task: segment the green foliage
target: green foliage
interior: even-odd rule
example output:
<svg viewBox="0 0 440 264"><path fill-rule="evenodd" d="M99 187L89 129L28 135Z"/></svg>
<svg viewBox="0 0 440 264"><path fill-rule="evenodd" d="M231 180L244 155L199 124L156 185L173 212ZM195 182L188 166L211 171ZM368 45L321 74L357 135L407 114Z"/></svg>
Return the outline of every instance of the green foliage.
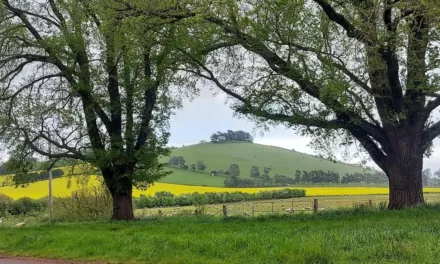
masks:
<svg viewBox="0 0 440 264"><path fill-rule="evenodd" d="M46 208L47 204L44 200L36 200L26 197L24 197L17 200L11 202L8 209L8 213L12 215L26 215L32 212L38 212L43 210Z"/></svg>
<svg viewBox="0 0 440 264"><path fill-rule="evenodd" d="M49 179L49 173L48 171L44 171L39 173L35 172L27 172L29 173L19 172L15 173L12 178L15 185L16 185L17 188L18 186L25 187L30 183L37 182L35 181L45 180ZM52 177L53 179L58 178L63 176L64 174L63 170L59 169L55 169L53 170L52 171Z"/></svg>
<svg viewBox="0 0 440 264"><path fill-rule="evenodd" d="M283 190L264 191L260 191L256 193L232 192L223 192L219 193L215 192L184 194L176 196L168 192L158 192L153 196L143 196L134 199L135 206L140 209L143 208L166 207L175 206L182 206L206 204L212 204L229 203L245 201L252 201L276 199L284 199L304 197L306 193L305 190L299 189L281 189Z"/></svg>
<svg viewBox="0 0 440 264"><path fill-rule="evenodd" d="M229 176L232 178L238 178L240 176L240 172L239 165L235 164L231 164L228 170L229 172Z"/></svg>
<svg viewBox="0 0 440 264"><path fill-rule="evenodd" d="M58 159L67 160L80 160L101 170L109 189L122 195L130 194L132 186L143 189L169 174L165 169L167 164L158 160L162 156L168 156L169 118L172 112L179 107L182 97L193 92L195 81L175 70L184 64L184 57L175 50L180 37L173 22L152 14L133 17L126 15L122 17L116 10L124 7L120 1L52 1L40 2L11 0L0 3L0 37L2 62L0 68L1 91L0 118L1 142L10 153L13 166L20 169L16 178L20 184L30 180L26 174L31 168L33 158L42 156L50 158L50 163L56 163ZM171 7L171 2L159 6L146 4L153 9Z"/></svg>
<svg viewBox="0 0 440 264"><path fill-rule="evenodd" d="M211 143L218 143L237 142L251 142L253 141L253 137L247 132L241 131L242 130L236 131L228 130L227 132L223 133L219 131L211 135Z"/></svg>
<svg viewBox="0 0 440 264"><path fill-rule="evenodd" d="M255 178L259 178L260 174L259 169L257 166L252 166L250 173L250 177Z"/></svg>
<svg viewBox="0 0 440 264"><path fill-rule="evenodd" d="M198 160L197 163L197 170L202 171L204 171L206 168L206 166L203 160Z"/></svg>
<svg viewBox="0 0 440 264"><path fill-rule="evenodd" d="M0 218L6 216L8 213L10 209L12 202L13 204L13 199L5 195L1 194L0 195Z"/></svg>
<svg viewBox="0 0 440 264"><path fill-rule="evenodd" d="M185 161L183 157L181 156L173 156L173 158L172 156L168 162L168 165L171 167L183 168L183 167L187 165L185 165Z"/></svg>

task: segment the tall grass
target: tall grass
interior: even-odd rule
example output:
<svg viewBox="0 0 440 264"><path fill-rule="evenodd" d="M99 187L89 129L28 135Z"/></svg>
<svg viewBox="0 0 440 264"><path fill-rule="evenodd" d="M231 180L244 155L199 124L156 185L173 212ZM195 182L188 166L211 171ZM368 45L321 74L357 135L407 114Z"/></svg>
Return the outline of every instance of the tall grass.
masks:
<svg viewBox="0 0 440 264"><path fill-rule="evenodd" d="M94 187L83 188L73 191L71 195L57 198L54 200L54 204L55 219L59 221L83 221L110 218L112 207L112 200L110 194L106 188L99 186L100 187L92 186Z"/></svg>

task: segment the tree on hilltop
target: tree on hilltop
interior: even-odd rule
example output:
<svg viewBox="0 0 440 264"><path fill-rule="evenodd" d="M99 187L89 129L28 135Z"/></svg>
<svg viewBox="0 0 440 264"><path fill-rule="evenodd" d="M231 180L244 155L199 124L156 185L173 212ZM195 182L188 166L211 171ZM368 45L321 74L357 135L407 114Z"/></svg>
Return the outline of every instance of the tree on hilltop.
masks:
<svg viewBox="0 0 440 264"><path fill-rule="evenodd" d="M253 141L253 137L247 132L241 131L242 130L237 131L227 130L228 131L224 133L219 131L213 134L212 134L210 138L212 143L216 143L235 142L251 142Z"/></svg>

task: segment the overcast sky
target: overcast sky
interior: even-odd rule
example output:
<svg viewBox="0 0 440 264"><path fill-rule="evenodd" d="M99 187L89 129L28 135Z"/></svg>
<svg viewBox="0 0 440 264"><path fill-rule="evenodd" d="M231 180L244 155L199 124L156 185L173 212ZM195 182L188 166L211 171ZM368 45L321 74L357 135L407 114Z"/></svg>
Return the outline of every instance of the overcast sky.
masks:
<svg viewBox="0 0 440 264"><path fill-rule="evenodd" d="M185 145L197 144L202 140L209 140L212 133L219 131L223 132L229 129L234 130L242 130L252 133L255 127L253 122L235 117L233 117L233 113L222 94L213 96L211 91L206 90L202 91L201 95L192 101L185 100L183 104L183 108L177 111L175 115L171 119L171 137L168 145L179 147ZM309 147L310 138L298 136L293 130L284 128L282 125L277 127L272 127L270 131L261 136L259 129L254 135L255 143L270 145L291 149L304 153L315 154L314 150ZM432 156L424 161L424 167L434 170L440 169L440 139L434 140L434 152ZM341 152L341 149L335 149L335 153ZM354 163L359 161L353 160L349 160L348 162ZM374 165L371 161L368 165Z"/></svg>

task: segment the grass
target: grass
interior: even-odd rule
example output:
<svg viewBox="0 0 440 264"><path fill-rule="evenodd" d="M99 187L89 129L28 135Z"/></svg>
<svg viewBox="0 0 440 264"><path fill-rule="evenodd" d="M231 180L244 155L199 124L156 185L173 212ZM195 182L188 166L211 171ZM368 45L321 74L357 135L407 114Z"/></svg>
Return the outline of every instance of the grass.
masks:
<svg viewBox="0 0 440 264"><path fill-rule="evenodd" d="M309 215L304 214L289 216L270 216L245 219L235 217L225 220L209 217L196 218L182 217L144 220L132 222L117 223L113 222L96 222L92 223L44 225L19 229L0 228L0 236L9 239L0 239L0 254L20 256L100 261L115 263L438 263L440 253L437 249L440 244L440 205L432 205L398 211L370 211L363 209L342 210Z"/></svg>
<svg viewBox="0 0 440 264"><path fill-rule="evenodd" d="M224 186L224 182L227 177L217 176L210 176L209 174L201 172L194 172L189 170L173 169L167 169L173 172L173 173L167 176L158 182L165 183L169 183L183 185L203 186L222 187Z"/></svg>
<svg viewBox="0 0 440 264"><path fill-rule="evenodd" d="M271 175L279 174L294 177L296 170L307 171L316 170L331 171L338 172L342 177L345 173L366 172L363 168L357 166L341 163L337 163L302 153L281 148L257 144L245 143L227 143L223 144L204 143L173 149L171 156L183 156L187 165L196 164L197 160L203 160L207 168L205 174L188 171L176 170L174 174L162 179L162 182L167 183L198 185L223 186L224 179L211 176L208 173L214 170L227 170L232 163L238 164L240 168L240 177L245 178L250 178L250 170L252 166L258 166L261 174L264 167L272 167ZM164 157L163 161L168 161L170 157Z"/></svg>

